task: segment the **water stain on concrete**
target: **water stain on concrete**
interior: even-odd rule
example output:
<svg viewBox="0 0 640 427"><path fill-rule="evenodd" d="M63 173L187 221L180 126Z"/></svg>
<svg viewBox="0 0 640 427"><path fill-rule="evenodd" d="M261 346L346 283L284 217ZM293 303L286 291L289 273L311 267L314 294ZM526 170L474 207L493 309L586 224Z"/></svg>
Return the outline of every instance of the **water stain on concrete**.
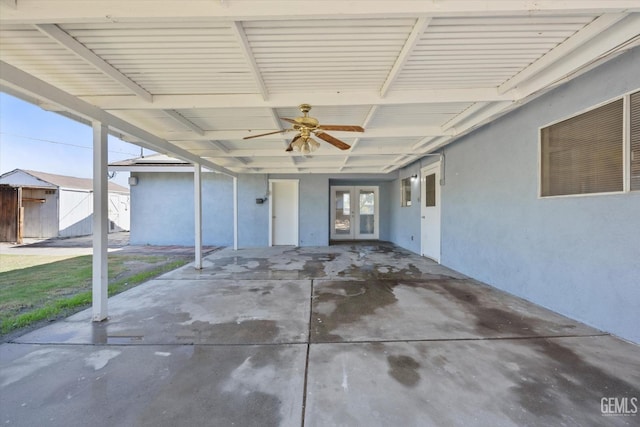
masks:
<svg viewBox="0 0 640 427"><path fill-rule="evenodd" d="M387 360L389 367L389 375L400 383L408 387L414 387L420 382L420 375L418 371L420 367L420 363L410 356L402 355L397 356L388 356Z"/></svg>
<svg viewBox="0 0 640 427"><path fill-rule="evenodd" d="M600 400L604 391L615 397L630 397L640 395L640 388L606 372L599 367L590 363L575 351L550 337L546 337L539 331L544 331L548 323L545 319L523 315L519 313L485 305L480 289L476 295L474 290L462 289L444 282L441 287L452 296L462 307L464 311L475 318L475 328L477 333L484 337L491 338L502 334L530 338L513 340L512 344L522 346L533 352L535 356L524 358L513 355L519 366L517 372L509 368L509 355L505 355L497 365L505 377L514 381L511 390L517 397L519 404L529 413L559 423L566 419L566 401L570 401L577 407L583 407L586 415L599 409ZM522 422L523 413L520 408L506 408L502 410L516 423Z"/></svg>
<svg viewBox="0 0 640 427"><path fill-rule="evenodd" d="M342 325L357 322L365 316L372 315L378 309L396 303L397 299L392 289L398 282L386 281L335 281L326 283L314 298L314 306L330 303L334 308L330 313L326 314L320 311L313 311L312 318L312 342L338 342L343 340L341 336L332 332Z"/></svg>
<svg viewBox="0 0 640 427"><path fill-rule="evenodd" d="M485 305L481 297L482 293L486 289L479 287L476 291L472 282L465 283L463 288L459 286L459 281L445 281L440 283L442 289L464 306L465 312L470 312L476 318L475 323L475 330L482 336L494 336L504 334L522 336L535 336L537 327L541 328L550 323L541 319L525 317L515 312Z"/></svg>

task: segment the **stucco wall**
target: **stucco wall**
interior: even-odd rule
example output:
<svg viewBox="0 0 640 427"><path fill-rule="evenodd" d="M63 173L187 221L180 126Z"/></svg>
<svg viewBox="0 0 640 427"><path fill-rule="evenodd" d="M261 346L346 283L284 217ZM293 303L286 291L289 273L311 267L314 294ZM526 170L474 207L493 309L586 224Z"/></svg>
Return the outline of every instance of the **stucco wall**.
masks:
<svg viewBox="0 0 640 427"><path fill-rule="evenodd" d="M640 87L640 48L625 54L546 94L495 122L480 129L446 148L445 185L442 189L442 263L472 277L586 323L636 342L640 342L640 193L538 199L538 128ZM412 250L403 228L419 231L419 213L397 209L392 216L393 241ZM394 187L394 204L399 197L399 182Z"/></svg>
<svg viewBox="0 0 640 427"><path fill-rule="evenodd" d="M327 246L329 241L330 174L301 174L297 175L281 174L243 174L238 177L238 246L242 248L269 246L269 204L268 185L269 179L294 179L299 181L299 245L304 246ZM138 178L138 184L131 187L131 231L130 238L132 244L181 245L192 245L194 241L193 173L154 173L131 173ZM203 244L208 245L233 246L233 186L231 178L219 174L203 173ZM367 176L363 182L363 176L345 175L340 183L350 185L380 185L380 240L389 240L389 217L391 210L388 200L390 196L390 182L382 180L380 176ZM256 204L256 198L266 198L265 204Z"/></svg>
<svg viewBox="0 0 640 427"><path fill-rule="evenodd" d="M131 244L142 245L146 244L167 245L194 245L194 190L192 173L131 173L138 178L138 184L131 187L131 225L130 238ZM208 245L229 246L233 244L233 188L232 179L222 175L211 173L202 173L203 193L203 244Z"/></svg>

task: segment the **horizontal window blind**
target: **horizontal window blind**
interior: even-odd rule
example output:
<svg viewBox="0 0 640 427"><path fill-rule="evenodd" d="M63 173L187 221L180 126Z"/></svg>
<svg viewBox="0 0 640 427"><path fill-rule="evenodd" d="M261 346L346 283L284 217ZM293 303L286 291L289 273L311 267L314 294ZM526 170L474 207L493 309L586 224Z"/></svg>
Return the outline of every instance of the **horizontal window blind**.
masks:
<svg viewBox="0 0 640 427"><path fill-rule="evenodd" d="M631 113L630 122L630 130L631 138L630 136L631 154L631 168L630 172L631 178L630 188L632 191L636 190L640 190L640 92L636 92L630 96L630 109Z"/></svg>
<svg viewBox="0 0 640 427"><path fill-rule="evenodd" d="M621 99L580 115L542 129L541 142L541 196L549 196L623 191L623 100Z"/></svg>

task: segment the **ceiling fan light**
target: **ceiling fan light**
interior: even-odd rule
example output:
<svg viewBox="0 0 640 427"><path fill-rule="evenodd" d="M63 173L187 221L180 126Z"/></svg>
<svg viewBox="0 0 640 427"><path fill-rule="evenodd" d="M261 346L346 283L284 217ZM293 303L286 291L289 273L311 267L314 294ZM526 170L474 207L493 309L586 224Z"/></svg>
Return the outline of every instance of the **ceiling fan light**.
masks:
<svg viewBox="0 0 640 427"><path fill-rule="evenodd" d="M309 138L308 145L311 152L313 152L317 150L320 146L320 145L318 142L311 138Z"/></svg>
<svg viewBox="0 0 640 427"><path fill-rule="evenodd" d="M309 142L305 142L302 146L301 151L301 153L305 155L310 154L312 150L311 151Z"/></svg>
<svg viewBox="0 0 640 427"><path fill-rule="evenodd" d="M294 142L292 143L292 147L294 150L299 152L302 151L302 148L304 144L303 138L299 138Z"/></svg>

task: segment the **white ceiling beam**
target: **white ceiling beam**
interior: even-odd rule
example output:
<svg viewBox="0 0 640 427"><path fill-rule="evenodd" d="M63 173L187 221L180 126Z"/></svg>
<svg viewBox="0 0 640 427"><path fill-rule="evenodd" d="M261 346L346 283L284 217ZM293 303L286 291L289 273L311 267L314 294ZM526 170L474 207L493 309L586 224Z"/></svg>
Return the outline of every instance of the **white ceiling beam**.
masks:
<svg viewBox="0 0 640 427"><path fill-rule="evenodd" d="M231 28L240 46L240 48L255 81L258 91L265 101L268 97L268 92L256 61L241 22L232 22Z"/></svg>
<svg viewBox="0 0 640 427"><path fill-rule="evenodd" d="M73 114L85 120L100 122L119 132L139 140L136 144L143 147L162 153L167 153L172 156L194 163L199 163L204 167L231 176L238 176L232 171L205 160L149 132L81 100L76 97L53 86L0 60L0 83L8 86L15 90L44 101L60 105Z"/></svg>
<svg viewBox="0 0 640 427"><path fill-rule="evenodd" d="M437 138L442 138L440 137L429 136L424 138L423 138L412 146L412 150L417 150Z"/></svg>
<svg viewBox="0 0 640 427"><path fill-rule="evenodd" d="M336 131L331 131L332 136L342 139L348 139L356 137L363 139L384 138L409 137L418 137L448 135L453 136L456 131L444 131L438 126L415 127L390 127L366 129L364 133L360 133ZM252 134L244 130L228 130L204 131L204 134L200 137L195 136L191 133L177 132L167 132L161 133L166 140L176 141L219 140L217 141L234 140L238 141L249 135L272 131L274 129L253 129ZM262 136L260 140L282 140L282 136L278 134Z"/></svg>
<svg viewBox="0 0 640 427"><path fill-rule="evenodd" d="M423 147L420 147L420 153L425 154L429 153L448 144L452 142L452 138L448 137L439 137L434 139L433 139L427 144L423 145Z"/></svg>
<svg viewBox="0 0 640 427"><path fill-rule="evenodd" d="M218 141L212 140L207 141L217 149L221 151L226 154L229 153L230 153L231 150Z"/></svg>
<svg viewBox="0 0 640 427"><path fill-rule="evenodd" d="M448 132L455 131L454 136L457 137L464 133L468 133L472 129L489 121L496 118L500 114L514 106L515 104L511 102L499 102L488 104L474 114L469 116L464 120L458 122L456 127L452 127L447 130Z"/></svg>
<svg viewBox="0 0 640 427"><path fill-rule="evenodd" d="M272 19L285 20L316 19L331 19L336 17L356 19L381 17L390 18L413 16L432 16L515 15L532 15L548 13L575 13L640 11L637 0L584 0L580 1L540 0L433 0L429 1L403 0L385 1L349 0L275 0L269 1L257 0L230 1L222 3L209 0L154 0L151 8L148 0L96 0L88 1L66 0L21 0L18 9L5 8L0 16L0 22L44 23L49 22L105 22L158 20L183 21L246 21Z"/></svg>
<svg viewBox="0 0 640 427"><path fill-rule="evenodd" d="M231 158L236 157L250 158L269 157L287 157L292 155L280 149L266 148L264 149L244 149L230 150L223 152L211 150L195 149L188 151L203 157ZM355 158L359 157L408 155L416 152L408 145L405 147L389 146L374 148L360 149L357 154L351 154L351 157ZM330 157L338 155L344 155L345 151L337 151L328 144L321 146L323 148L313 153L313 156L326 157Z"/></svg>
<svg viewBox="0 0 640 427"><path fill-rule="evenodd" d="M378 110L379 106L375 105L370 108L370 109L362 123L362 127L366 129L369 125L373 119ZM346 166L349 160L349 157L356 147L361 139L362 138L358 137L353 142L349 151L348 151L340 171Z"/></svg>
<svg viewBox="0 0 640 427"><path fill-rule="evenodd" d="M172 118L189 129L193 130L195 132L199 135L204 135L204 130L186 118L178 112L174 110L164 110L165 113Z"/></svg>
<svg viewBox="0 0 640 427"><path fill-rule="evenodd" d="M270 94L269 99L265 101L260 94L227 94L213 95L195 94L169 95L155 94L152 105L142 101L133 96L120 95L104 96L83 96L82 99L103 109L108 110L149 109L161 109L234 108L258 107L263 108L284 108L297 106L303 101L315 107L326 106L383 105L468 102L483 102L515 100L516 94L509 93L499 94L496 88L473 88L463 89L450 89L410 90L389 92L383 99L378 91L351 91L338 93L334 91L320 92L291 92L279 94Z"/></svg>
<svg viewBox="0 0 640 427"><path fill-rule="evenodd" d="M274 108L269 108L269 115L271 119L274 124L275 128L280 130L284 129L282 122L278 116ZM285 149L289 146L289 141L283 136L286 134L277 134L283 142ZM294 157L291 156L289 152L284 152L289 155L290 160L293 165L297 165L297 162Z"/></svg>
<svg viewBox="0 0 640 427"><path fill-rule="evenodd" d="M244 158L234 157L230 158L244 166L249 164L250 162Z"/></svg>
<svg viewBox="0 0 640 427"><path fill-rule="evenodd" d="M0 4L5 5L13 9L16 9L17 7L17 0L0 0Z"/></svg>
<svg viewBox="0 0 640 427"><path fill-rule="evenodd" d="M573 35L565 41L504 83L498 87L499 93L504 93L516 87L565 57L576 49L589 41L628 15L624 14L606 14L599 17Z"/></svg>
<svg viewBox="0 0 640 427"><path fill-rule="evenodd" d="M418 18L401 51L389 73L380 91L380 96L384 98L392 85L400 74L423 33L424 33L432 18L422 17L423 18Z"/></svg>
<svg viewBox="0 0 640 427"><path fill-rule="evenodd" d="M305 160L304 163L299 163L295 165L287 166L281 162L275 163L272 161L263 161L260 159L256 159L248 165L252 168L274 168L289 167L293 168L297 171L299 169L326 168L333 168L336 172L339 170L339 166L326 163L316 163L312 160ZM387 165L389 158L383 158L385 159L373 160L362 160L354 164L349 165L348 167L373 168L378 169ZM303 156L292 155L292 157L301 157ZM315 155L311 155L313 159Z"/></svg>
<svg viewBox="0 0 640 427"><path fill-rule="evenodd" d="M105 61L56 25L52 24L44 24L40 25L35 25L37 29L69 50L103 73L119 83L145 101L149 103L153 101L153 96L147 91Z"/></svg>
<svg viewBox="0 0 640 427"><path fill-rule="evenodd" d="M431 141L427 141L422 147L413 147L418 150L423 154L427 154L445 146L452 142L456 139L469 133L476 128L483 125L496 118L508 111L513 107L514 103L504 102L501 102L487 105L463 121L455 128L450 128L455 131L455 136L442 136Z"/></svg>
<svg viewBox="0 0 640 427"><path fill-rule="evenodd" d="M613 52L617 49L640 37L640 13L629 16L618 22L615 26L604 31L589 41L565 56L562 61L558 61L519 86L517 91L520 97L524 98L537 92L563 82L567 77L571 77L599 59Z"/></svg>
<svg viewBox="0 0 640 427"><path fill-rule="evenodd" d="M469 117L477 113L481 110L488 106L489 104L485 102L477 102L447 122L443 124L442 129L444 130L448 130L455 126L459 123L465 120Z"/></svg>

